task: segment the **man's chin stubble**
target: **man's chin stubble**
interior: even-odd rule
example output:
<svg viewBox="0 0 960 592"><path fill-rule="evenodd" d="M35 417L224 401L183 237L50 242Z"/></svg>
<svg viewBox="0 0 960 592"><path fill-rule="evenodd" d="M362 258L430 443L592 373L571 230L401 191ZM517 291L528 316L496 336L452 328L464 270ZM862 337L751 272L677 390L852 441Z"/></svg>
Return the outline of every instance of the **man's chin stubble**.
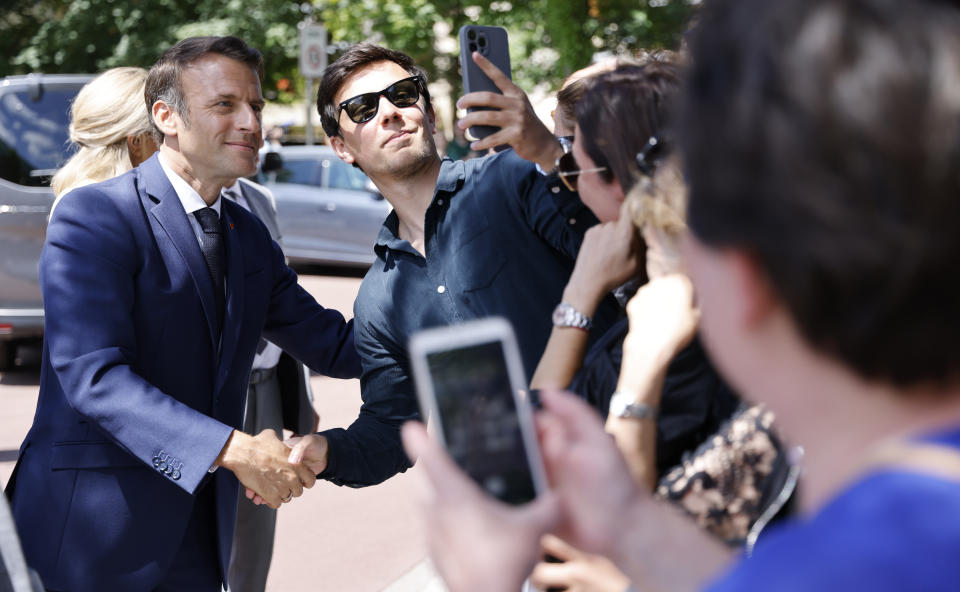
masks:
<svg viewBox="0 0 960 592"><path fill-rule="evenodd" d="M401 179L406 179L414 177L430 167L435 159L439 158L436 152L435 146L431 143L424 143L421 150L413 154L408 154L402 159L389 164L385 167L385 171L394 176Z"/></svg>

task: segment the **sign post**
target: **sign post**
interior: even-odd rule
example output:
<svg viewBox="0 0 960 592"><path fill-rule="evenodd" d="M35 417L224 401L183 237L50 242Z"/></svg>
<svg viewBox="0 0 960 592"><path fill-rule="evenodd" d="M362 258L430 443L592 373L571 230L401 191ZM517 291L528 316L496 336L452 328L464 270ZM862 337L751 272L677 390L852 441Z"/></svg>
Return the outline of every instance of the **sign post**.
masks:
<svg viewBox="0 0 960 592"><path fill-rule="evenodd" d="M299 64L301 72L305 79L306 124L305 129L307 145L312 145L314 141L314 131L312 121L312 112L314 108L314 103L311 99L314 91L314 79L320 78L327 65L327 56L326 45L327 33L324 26L307 21L300 24L300 57Z"/></svg>

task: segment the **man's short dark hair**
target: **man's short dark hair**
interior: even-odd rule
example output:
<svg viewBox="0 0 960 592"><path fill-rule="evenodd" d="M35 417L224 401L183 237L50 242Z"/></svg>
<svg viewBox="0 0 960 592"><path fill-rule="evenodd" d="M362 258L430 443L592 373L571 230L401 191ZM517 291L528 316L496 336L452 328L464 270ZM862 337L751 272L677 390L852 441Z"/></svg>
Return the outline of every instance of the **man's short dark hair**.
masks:
<svg viewBox="0 0 960 592"><path fill-rule="evenodd" d="M704 244L745 250L757 261L807 341L819 351L837 359L865 378L900 386L949 383L960 375L960 273L960 70L960 9L944 1L893 2L889 0L711 0L704 5L690 43L693 65L680 122L690 190L688 224Z"/></svg>
<svg viewBox="0 0 960 592"><path fill-rule="evenodd" d="M153 103L161 99L178 114L185 123L189 123L189 117L186 101L183 95L181 74L183 69L210 54L219 54L246 64L254 70L262 82L264 71L262 54L237 37L229 36L220 37L208 36L186 38L164 52L150 70L145 83L145 99L148 111L152 114ZM155 129L162 137L162 131Z"/></svg>
<svg viewBox="0 0 960 592"><path fill-rule="evenodd" d="M644 149L652 135L665 142L672 113L678 98L681 82L681 70L679 65L668 61L652 61L643 65L627 65L583 79L584 93L575 108L584 148L597 167L607 167L600 175L608 182L615 178L625 193L629 192L641 174L636 159L637 153Z"/></svg>
<svg viewBox="0 0 960 592"><path fill-rule="evenodd" d="M358 69L376 62L389 61L396 63L412 76L420 76L422 81L421 90L427 110L432 106L427 85L426 72L416 64L412 58L405 53L364 42L353 46L325 69L320 82L317 97L317 109L320 115L322 127L327 136L332 138L341 134L338 119L337 106L333 104L334 98L347 78Z"/></svg>

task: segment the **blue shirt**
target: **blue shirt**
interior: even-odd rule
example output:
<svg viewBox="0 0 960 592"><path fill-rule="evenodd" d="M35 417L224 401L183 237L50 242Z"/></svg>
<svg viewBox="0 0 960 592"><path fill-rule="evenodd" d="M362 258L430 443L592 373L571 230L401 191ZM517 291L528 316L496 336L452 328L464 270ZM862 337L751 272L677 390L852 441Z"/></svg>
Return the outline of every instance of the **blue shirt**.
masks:
<svg viewBox="0 0 960 592"><path fill-rule="evenodd" d="M514 326L528 379L535 369L551 332L551 312L559 302L584 234L597 220L574 193L568 191L556 180L539 174L534 166L510 150L479 159L442 162L434 197L425 214L424 239L426 258L398 235L398 218L394 212L387 217L375 245L376 260L364 278L354 307L356 346L362 362L361 386L363 402L358 419L348 428L324 431L330 448L328 468L319 476L338 484L356 486L376 484L411 466L400 443L399 427L406 420L420 418L408 360L407 343L412 334L422 328L452 324L493 315L505 316ZM617 313L612 297L602 309L593 334L601 333Z"/></svg>
<svg viewBox="0 0 960 592"><path fill-rule="evenodd" d="M788 523L761 537L752 558L743 560L710 588L711 592L768 590L775 591L840 591L867 590L874 592L913 590L957 590L960 574L960 482L941 478L928 473L889 468L869 474L841 493L813 517ZM950 447L960 452L960 428L925 439L930 442Z"/></svg>

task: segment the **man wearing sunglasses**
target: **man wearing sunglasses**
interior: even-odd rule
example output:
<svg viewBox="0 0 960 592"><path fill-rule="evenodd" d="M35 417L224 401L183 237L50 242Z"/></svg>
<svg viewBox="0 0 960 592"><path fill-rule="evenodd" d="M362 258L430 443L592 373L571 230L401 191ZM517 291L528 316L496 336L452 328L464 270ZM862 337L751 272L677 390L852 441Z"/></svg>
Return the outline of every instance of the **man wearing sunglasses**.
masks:
<svg viewBox="0 0 960 592"><path fill-rule="evenodd" d="M547 165L558 157L559 144L541 124L546 137L520 133L508 119L516 113L503 112L500 132L489 136L479 150L508 142L515 148L470 161L440 160L434 141L435 117L424 71L403 53L370 44L358 44L327 68L319 89L317 103L323 127L339 157L365 171L393 207L374 246L377 258L364 280L355 304L356 342L363 366L361 384L364 403L358 418L349 428L329 430L299 441L291 458L302 457L326 479L350 486L374 485L411 466L399 440L399 426L419 413L409 373L407 341L419 329L494 315L506 316L516 330L525 367L530 373L536 366L551 331L551 317L571 271L585 230L597 220L557 178L539 174L531 160ZM615 308L601 308L599 323L569 309L555 321L582 330L608 325Z"/></svg>

